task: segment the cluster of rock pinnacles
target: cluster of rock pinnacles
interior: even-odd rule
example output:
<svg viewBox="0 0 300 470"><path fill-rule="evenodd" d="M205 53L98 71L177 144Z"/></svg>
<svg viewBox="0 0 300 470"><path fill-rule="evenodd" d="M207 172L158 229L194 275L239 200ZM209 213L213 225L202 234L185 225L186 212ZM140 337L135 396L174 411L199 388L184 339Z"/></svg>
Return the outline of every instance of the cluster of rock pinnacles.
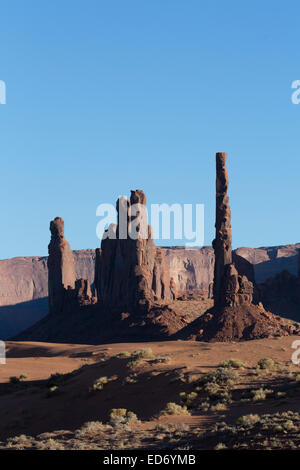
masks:
<svg viewBox="0 0 300 470"><path fill-rule="evenodd" d="M152 236L151 226L147 226L147 237L138 236L135 240L130 237L119 238L119 224L109 226L110 233L114 233L116 237L107 237L108 229L104 234L100 249L96 249L96 257L94 291L93 296L87 280L83 279L76 280L75 271L75 261L69 244L64 237L64 220L58 217L50 222L51 240L49 246L48 269L49 307L51 313L61 313L77 306L82 306L97 303L101 306L109 308L116 308L126 311L133 309L147 312L157 302L174 300L176 296L174 280L169 275L162 250L155 246ZM127 224L127 230L129 234L135 216L130 216L130 208L132 204L146 205L146 197L142 190L131 191L130 201L123 197L117 201L117 210L119 215L120 206L125 206L128 213Z"/></svg>
<svg viewBox="0 0 300 470"><path fill-rule="evenodd" d="M162 250L154 245L151 226L146 225L147 237L139 236L135 239L119 236L119 218L120 208L127 210L127 233L131 231L131 226L136 216L132 216L130 211L131 205L138 204L142 207L146 205L146 196L142 190L131 191L130 200L123 197L117 201L118 223L109 227L110 233L114 233L114 237L109 237L107 230L104 234L100 249L96 249L94 292L92 294L88 281L84 279L76 279L74 257L69 244L64 237L64 220L58 217L50 223L51 238L48 257L49 311L51 315L63 314L94 305L101 311L111 309L127 312L133 311L141 316L148 315L151 310L176 299L176 281L170 277ZM213 245L215 256L214 279L212 290L214 301L214 308L192 323L182 337L203 340L230 341L296 333L296 327L288 324L278 317L264 310L255 290L253 267L241 257L233 254L232 246L231 214L227 192L229 183L226 165L226 153L216 153L216 235ZM183 322L177 322L181 329ZM253 297L257 297L254 304Z"/></svg>

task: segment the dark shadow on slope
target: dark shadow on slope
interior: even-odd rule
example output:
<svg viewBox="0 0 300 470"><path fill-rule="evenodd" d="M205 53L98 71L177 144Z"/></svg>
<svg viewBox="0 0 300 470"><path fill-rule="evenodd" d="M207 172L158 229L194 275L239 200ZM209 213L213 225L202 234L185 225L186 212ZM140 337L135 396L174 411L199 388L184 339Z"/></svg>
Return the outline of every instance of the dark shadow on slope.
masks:
<svg viewBox="0 0 300 470"><path fill-rule="evenodd" d="M269 277L274 277L282 271L285 270L289 271L292 274L297 275L298 265L298 255L287 257L281 257L262 262L263 263L254 264L255 282L259 284L265 282Z"/></svg>
<svg viewBox="0 0 300 470"><path fill-rule="evenodd" d="M40 320L48 314L48 297L45 297L26 302L22 302L14 305L0 306L0 336L1 340L5 340L12 336L13 336L26 329Z"/></svg>
<svg viewBox="0 0 300 470"><path fill-rule="evenodd" d="M171 335L182 328L186 324L180 319L179 319L174 311L166 306L155 306L147 313L143 313L138 310L129 313L125 313L117 309L108 311L96 305L82 306L81 308L59 314L48 315L27 329L9 339L13 341L25 341L80 344L99 344L123 342L144 342L170 339Z"/></svg>

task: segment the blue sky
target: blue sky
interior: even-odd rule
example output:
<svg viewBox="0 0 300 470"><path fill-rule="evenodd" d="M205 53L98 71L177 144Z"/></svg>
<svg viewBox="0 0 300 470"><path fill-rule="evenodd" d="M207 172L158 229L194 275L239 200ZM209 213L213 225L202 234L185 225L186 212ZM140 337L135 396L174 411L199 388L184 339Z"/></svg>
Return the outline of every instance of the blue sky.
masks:
<svg viewBox="0 0 300 470"><path fill-rule="evenodd" d="M234 246L264 246L299 242L300 107L291 103L291 82L300 78L299 29L300 4L296 2L257 1L247 2L229 1L171 0L53 1L12 0L1 4L0 35L0 78L7 84L7 105L0 105L0 144L1 166L0 202L1 214L0 258L27 255L46 255L49 238L49 221L58 215L65 219L66 235L73 249L94 248L100 243L96 236L96 206L101 203L115 202L117 196L138 188L145 189L149 203L205 203L205 244L209 245L214 236L215 192L215 152L227 151L230 176L230 195Z"/></svg>

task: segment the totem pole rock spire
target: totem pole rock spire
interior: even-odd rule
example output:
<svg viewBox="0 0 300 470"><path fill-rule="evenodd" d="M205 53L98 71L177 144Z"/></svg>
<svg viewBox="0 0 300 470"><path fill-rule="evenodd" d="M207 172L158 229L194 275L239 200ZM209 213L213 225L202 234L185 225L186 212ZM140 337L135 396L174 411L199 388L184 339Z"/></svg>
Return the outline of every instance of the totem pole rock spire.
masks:
<svg viewBox="0 0 300 470"><path fill-rule="evenodd" d="M231 212L229 202L229 197L227 193L229 184L229 180L226 165L227 153L216 153L216 221L215 225L216 229L216 237L213 242L213 246L215 254L214 281L213 292L216 312L221 312L226 305L231 307L243 303L252 303L253 293L253 284L247 277L239 272L235 264L237 260L233 260L232 245Z"/></svg>
<svg viewBox="0 0 300 470"><path fill-rule="evenodd" d="M216 153L216 221L215 225L216 231L216 236L213 242L213 246L215 253L214 282L214 286L213 293L216 306L220 305L221 301L226 266L232 264L232 241L231 218L231 213L229 203L229 197L227 193L229 184L228 173L226 167L226 163L227 153Z"/></svg>
<svg viewBox="0 0 300 470"><path fill-rule="evenodd" d="M49 309L50 313L58 313L63 309L64 295L65 290L69 288L73 289L75 286L75 263L73 254L69 244L64 236L64 220L57 216L50 224L51 238L50 243L48 246L49 255L48 260L48 280L49 302Z"/></svg>
<svg viewBox="0 0 300 470"><path fill-rule="evenodd" d="M198 338L214 341L227 341L293 334L296 328L282 322L270 312L266 312L261 304L253 305L253 284L243 272L243 266L239 258L233 256L232 246L231 214L229 205L228 188L228 175L226 167L226 153L216 153L216 237L213 243L215 255L214 282L213 288L214 308L203 315L197 325L200 333Z"/></svg>

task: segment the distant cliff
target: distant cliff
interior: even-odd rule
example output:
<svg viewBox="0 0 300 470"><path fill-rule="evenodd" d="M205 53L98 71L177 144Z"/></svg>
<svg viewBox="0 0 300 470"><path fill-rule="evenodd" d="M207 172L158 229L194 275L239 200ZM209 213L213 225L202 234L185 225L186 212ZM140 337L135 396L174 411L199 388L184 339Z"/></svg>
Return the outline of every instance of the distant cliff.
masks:
<svg viewBox="0 0 300 470"><path fill-rule="evenodd" d="M5 339L16 334L36 322L48 313L48 306L47 257L19 257L0 261L0 339ZM213 249L207 246L197 250L186 250L180 247L169 247L164 249L171 276L174 277L179 293L194 292L207 296L209 284L213 281L214 257ZM238 248L236 253L251 262L254 266L255 279L257 283L261 283L285 269L293 274L297 274L297 255L300 248L300 244L274 247L250 248ZM92 285L94 280L95 250L80 250L74 252L75 260L76 278L87 278Z"/></svg>
<svg viewBox="0 0 300 470"><path fill-rule="evenodd" d="M0 260L0 339L5 339L8 337L16 334L39 320L48 313L48 280L47 257L19 257L6 260ZM95 250L81 250L74 251L76 278L87 278L92 285L94 279Z"/></svg>

